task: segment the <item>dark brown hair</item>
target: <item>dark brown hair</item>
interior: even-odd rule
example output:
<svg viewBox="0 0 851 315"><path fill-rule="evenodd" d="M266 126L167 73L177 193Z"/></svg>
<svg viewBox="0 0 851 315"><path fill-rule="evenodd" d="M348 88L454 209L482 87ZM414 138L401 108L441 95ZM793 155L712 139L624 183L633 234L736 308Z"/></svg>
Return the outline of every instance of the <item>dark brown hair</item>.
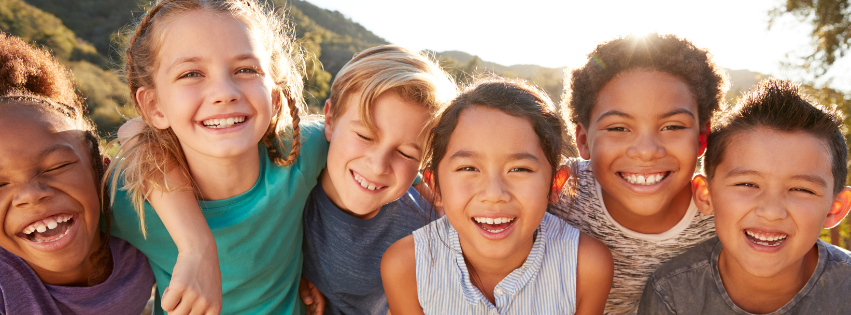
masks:
<svg viewBox="0 0 851 315"><path fill-rule="evenodd" d="M573 70L563 100L568 103L569 119L574 126L580 124L587 127L590 121L590 114L596 103L599 91L610 81L623 72L634 70L663 72L675 76L684 82L695 97L698 107L698 119L701 127L709 122L713 115L725 102L725 96L728 85L725 72L715 64L708 51L694 46L690 41L671 35L661 35L653 33L644 36L630 35L614 39L599 45L589 54L587 63L580 68Z"/></svg>
<svg viewBox="0 0 851 315"><path fill-rule="evenodd" d="M723 161L726 147L735 136L758 128L767 128L783 132L804 132L824 141L830 153L831 169L834 180L834 194L839 193L844 187L848 170L846 162L847 154L847 146L841 130L843 115L839 110L819 105L813 100L801 92L799 85L776 79L768 79L761 82L739 101L735 108L723 115L708 137L708 144L703 163L703 172L711 182L717 167Z"/></svg>
<svg viewBox="0 0 851 315"><path fill-rule="evenodd" d="M33 47L17 37L0 32L0 106L11 104L32 106L40 112L62 118L65 123L83 132L82 144L88 147L95 180L92 185L101 188L101 182L104 177L105 167L101 154L102 151L95 127L85 115L85 107L74 88L73 77L69 71L47 52ZM108 193L105 189L98 189L98 193L105 229L101 245L89 258L94 266L88 281L90 285L102 283L111 273L112 263L109 245L111 211L109 204L104 201L108 199Z"/></svg>
<svg viewBox="0 0 851 315"><path fill-rule="evenodd" d="M445 155L450 138L456 127L460 116L463 111L474 106L496 109L512 116L528 119L537 135L542 149L551 167L553 176L565 157L565 153L568 149L568 144L561 131L565 128L564 120L559 111L546 94L539 89L523 81L500 78L484 78L474 82L457 97L451 103L441 114L429 136L424 162L426 171L434 177L435 191L439 192L439 179L437 175L437 169L440 162Z"/></svg>

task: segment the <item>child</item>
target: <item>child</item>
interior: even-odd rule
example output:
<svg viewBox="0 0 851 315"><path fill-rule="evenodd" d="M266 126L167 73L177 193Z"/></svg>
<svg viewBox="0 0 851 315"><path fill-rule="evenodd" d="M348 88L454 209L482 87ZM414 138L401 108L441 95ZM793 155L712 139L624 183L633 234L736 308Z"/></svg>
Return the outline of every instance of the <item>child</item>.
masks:
<svg viewBox="0 0 851 315"><path fill-rule="evenodd" d="M691 201L690 181L703 148L711 117L723 102L726 85L720 68L716 67L708 52L672 35L650 34L644 37L632 35L601 44L591 53L585 66L573 71L567 101L575 134L575 141L583 161L573 161L575 195L566 197L553 208L567 214L565 221L605 243L611 250L616 265L612 289L606 307L606 314L627 314L635 312L646 279L659 265L714 235L713 216L700 214Z"/></svg>
<svg viewBox="0 0 851 315"><path fill-rule="evenodd" d="M264 313L302 313L303 304L298 300L297 288L301 271L302 211L308 194L325 163L327 147L320 123L299 124L299 107L303 107L301 77L294 55L294 47L283 19L253 1L227 0L165 0L152 7L138 25L126 53L128 82L135 106L146 124L133 147L125 147L116 160L111 183L114 191L114 235L124 238L147 254L157 278L156 312L196 313L217 312L216 291L221 289L222 313L235 314ZM172 279L172 269L178 282L177 294L166 294L165 290ZM203 212L195 210L196 204L188 190L197 194Z"/></svg>
<svg viewBox="0 0 851 315"><path fill-rule="evenodd" d="M76 94L69 72L46 52L35 49L20 39L0 32L0 140L0 203L0 224L4 232L0 235L0 314L140 314L147 302L154 279L144 255L125 241L108 237L110 208L101 203L103 195L99 189L104 167L98 138L94 126L84 116L84 108ZM99 226L101 213L106 219L106 234L100 232Z"/></svg>
<svg viewBox="0 0 851 315"><path fill-rule="evenodd" d="M382 255L391 244L428 223L424 218L424 204L419 194L412 186L419 167L428 123L433 113L446 105L456 93L456 86L437 65L424 57L398 46L378 46L359 53L340 70L332 85L330 98L325 105L325 137L330 142L326 167L308 199L304 214L304 277L316 286L328 300L326 314L386 314L387 301L382 285L379 267Z"/></svg>
<svg viewBox="0 0 851 315"><path fill-rule="evenodd" d="M660 267L650 278L641 301L639 314L719 314L726 313L749 314L847 314L851 307L847 294L851 286L851 253L817 239L823 228L832 228L845 217L851 205L851 188L845 187L847 147L841 131L843 119L839 110L817 106L794 85L784 81L766 79L749 95L711 133L703 166L705 175L697 175L692 184L694 201L704 214L715 213L717 235Z"/></svg>
<svg viewBox="0 0 851 315"><path fill-rule="evenodd" d="M612 258L605 246L546 212L548 202L554 202L569 173L567 168L558 168L566 145L561 130L565 124L545 94L523 82L491 79L479 82L456 98L443 113L430 136L425 169L433 174L434 204L444 208L445 216L395 243L386 252L382 260L381 273L392 314L548 314L601 313L612 279Z"/></svg>

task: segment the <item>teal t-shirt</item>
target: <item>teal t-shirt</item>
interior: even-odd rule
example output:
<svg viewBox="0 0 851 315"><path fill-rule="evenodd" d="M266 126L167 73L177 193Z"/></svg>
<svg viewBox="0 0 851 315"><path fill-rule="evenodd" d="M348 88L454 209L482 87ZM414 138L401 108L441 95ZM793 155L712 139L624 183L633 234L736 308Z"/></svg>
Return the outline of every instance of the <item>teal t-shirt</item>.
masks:
<svg viewBox="0 0 851 315"><path fill-rule="evenodd" d="M316 121L301 124L302 143L300 153L294 164L287 166L279 166L270 161L265 147L260 143L260 174L254 186L244 193L229 199L198 202L216 241L222 276L223 314L302 314L305 310L297 292L302 266L302 243L303 237L302 216L305 203L311 190L316 184L321 170L325 167L328 148L321 123ZM178 253L177 247L158 216L149 204L145 202L145 221L147 232L147 240L142 236L138 217L126 192L119 189L116 193L113 209L111 233L135 246L147 256L157 281L155 314L164 314L160 305L161 293L168 286Z"/></svg>

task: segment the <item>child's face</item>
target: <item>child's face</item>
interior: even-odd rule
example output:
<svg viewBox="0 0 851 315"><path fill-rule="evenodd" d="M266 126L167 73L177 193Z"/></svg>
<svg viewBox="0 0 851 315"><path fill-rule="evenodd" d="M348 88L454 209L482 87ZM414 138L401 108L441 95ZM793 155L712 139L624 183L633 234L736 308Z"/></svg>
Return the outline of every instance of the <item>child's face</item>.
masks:
<svg viewBox="0 0 851 315"><path fill-rule="evenodd" d="M694 171L699 151L698 137L705 129L698 125L698 106L688 86L679 79L666 73L636 70L619 74L600 90L596 104L591 112L589 126L578 126L576 139L581 156L585 159L590 159L595 178L600 183L607 206L612 207L611 202L637 215L646 216L655 215L666 209L676 195L688 187Z"/></svg>
<svg viewBox="0 0 851 315"><path fill-rule="evenodd" d="M203 10L196 10L182 14L166 24L159 52L157 69L154 77L155 87L140 87L137 97L148 112L154 127L162 129L171 127L179 139L184 151L188 158L200 155L215 157L232 157L248 152L256 153L257 144L269 126L274 111L273 98L274 84L269 74L270 55L245 24L232 17Z"/></svg>
<svg viewBox="0 0 851 315"><path fill-rule="evenodd" d="M715 212L715 224L718 236L724 247L722 254L731 262L739 266L753 276L770 277L790 268L799 268L806 253L813 249L821 230L826 225L826 219L836 202L834 198L830 154L826 143L809 134L801 132L780 132L763 128L759 128L731 137L722 161L717 167L714 176L707 189L703 176L695 178L695 203L705 213Z"/></svg>
<svg viewBox="0 0 851 315"><path fill-rule="evenodd" d="M330 104L326 105L326 123L325 132L326 138L330 143L326 169L322 175L322 185L327 195L335 205L357 217L372 218L380 207L401 197L411 186L417 173L422 152L421 144L424 136L423 129L430 116L426 108L418 104L404 100L396 92L388 91L378 96L373 103L371 116L377 132L370 131L360 119L357 101L361 94L352 95L343 101L348 102L344 113L334 113L330 111Z"/></svg>
<svg viewBox="0 0 851 315"><path fill-rule="evenodd" d="M534 232L539 225L547 208L552 169L540 145L531 123L526 119L511 116L499 110L475 106L463 111L458 119L457 125L449 140L446 153L438 165L438 181L436 205L443 206L448 220L458 232L465 255L476 255L494 259L526 258L532 246Z"/></svg>
<svg viewBox="0 0 851 315"><path fill-rule="evenodd" d="M95 238L99 232L98 225L100 211L97 185L88 150L84 142L82 131L71 129L56 117L38 112L28 105L15 105L5 104L0 115L0 170L0 216L3 232L0 236L0 246L25 260L45 283L64 284L81 275L87 277L88 256L96 249Z"/></svg>

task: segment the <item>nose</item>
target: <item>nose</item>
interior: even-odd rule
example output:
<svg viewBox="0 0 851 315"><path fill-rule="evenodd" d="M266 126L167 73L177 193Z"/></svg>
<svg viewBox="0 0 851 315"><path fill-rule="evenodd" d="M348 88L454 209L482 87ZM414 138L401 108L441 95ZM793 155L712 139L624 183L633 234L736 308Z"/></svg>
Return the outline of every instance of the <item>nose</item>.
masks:
<svg viewBox="0 0 851 315"><path fill-rule="evenodd" d="M229 76L223 75L214 80L213 84L209 87L209 91L212 102L217 105L223 105L235 103L240 100L240 94L236 84Z"/></svg>
<svg viewBox="0 0 851 315"><path fill-rule="evenodd" d="M771 195L767 195L762 198L762 202L759 204L755 210L755 214L759 217L765 220L770 221L782 220L786 218L788 214L786 206L781 196Z"/></svg>
<svg viewBox="0 0 851 315"><path fill-rule="evenodd" d="M490 203L502 203L510 201L510 195L508 190L507 183L503 177L498 174L488 174L483 176L482 189L479 194L479 198L481 202Z"/></svg>
<svg viewBox="0 0 851 315"><path fill-rule="evenodd" d="M391 154L393 154L394 150L381 148L383 149L378 149L372 150L368 153L367 160L367 166L373 174L378 175L385 174L390 167Z"/></svg>
<svg viewBox="0 0 851 315"><path fill-rule="evenodd" d="M633 143L629 147L626 152L626 155L631 158L649 161L661 158L666 155L666 149L659 143L659 139L657 138L655 133L649 132L643 132L642 134L638 135Z"/></svg>
<svg viewBox="0 0 851 315"><path fill-rule="evenodd" d="M12 201L14 206L18 207L33 206L38 204L50 198L54 195L54 190L37 179L33 179L33 180L21 186L15 195Z"/></svg>

